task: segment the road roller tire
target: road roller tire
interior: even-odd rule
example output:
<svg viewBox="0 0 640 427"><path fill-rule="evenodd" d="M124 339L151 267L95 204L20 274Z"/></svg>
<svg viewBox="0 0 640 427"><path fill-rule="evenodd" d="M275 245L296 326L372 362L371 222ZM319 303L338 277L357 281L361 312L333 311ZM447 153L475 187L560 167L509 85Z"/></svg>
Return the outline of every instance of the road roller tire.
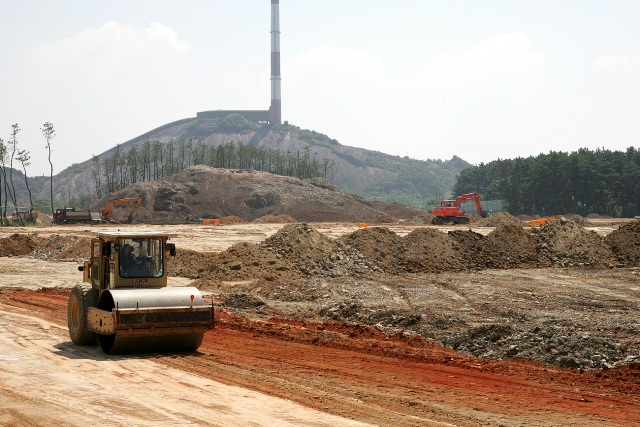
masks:
<svg viewBox="0 0 640 427"><path fill-rule="evenodd" d="M98 293L89 284L76 284L71 291L68 302L67 312L68 322L68 328L70 337L73 343L77 345L87 346L96 344L98 340L98 334L88 330L88 307L97 307L98 303Z"/></svg>

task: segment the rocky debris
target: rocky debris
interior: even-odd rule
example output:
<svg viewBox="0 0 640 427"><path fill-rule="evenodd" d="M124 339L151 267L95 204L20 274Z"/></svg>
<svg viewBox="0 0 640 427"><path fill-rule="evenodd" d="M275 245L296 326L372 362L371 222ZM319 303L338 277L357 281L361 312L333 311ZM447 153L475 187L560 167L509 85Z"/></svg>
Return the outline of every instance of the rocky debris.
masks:
<svg viewBox="0 0 640 427"><path fill-rule="evenodd" d="M637 220L621 227L605 237L605 241L611 248L619 262L628 267L636 267L640 266L640 220Z"/></svg>
<svg viewBox="0 0 640 427"><path fill-rule="evenodd" d="M347 235L343 236L339 240L343 243L356 249L373 265L379 266L384 271L390 273L395 273L399 272L397 260L401 257L404 251L404 247L402 239L396 234L385 227L375 227L371 228L364 228Z"/></svg>
<svg viewBox="0 0 640 427"><path fill-rule="evenodd" d="M537 242L537 248L540 254L548 259L553 266L564 267L607 267L614 266L617 261L610 247L606 244L605 240L596 233L585 229L573 221L563 217L558 220L548 222L541 227L534 230Z"/></svg>
<svg viewBox="0 0 640 427"><path fill-rule="evenodd" d="M49 237L42 239L31 255L40 259L49 259L63 261L76 261L80 262L86 258L90 250L90 245L91 239L86 237L61 235L54 234Z"/></svg>
<svg viewBox="0 0 640 427"><path fill-rule="evenodd" d="M628 359L625 355L626 348L617 343L605 338L578 331L570 326L566 327L559 326L553 320L527 330L520 324L497 324L487 325L471 328L463 333L456 333L444 339L443 343L464 354L491 359L502 359L516 357L524 357L543 362L550 365L587 370L592 369L610 368L616 365L621 361L628 363L636 358Z"/></svg>
<svg viewBox="0 0 640 427"><path fill-rule="evenodd" d="M226 307L238 308L243 309L248 309L262 307L266 303L259 298L252 295L244 294L235 294L235 293L227 296L225 300L222 305Z"/></svg>

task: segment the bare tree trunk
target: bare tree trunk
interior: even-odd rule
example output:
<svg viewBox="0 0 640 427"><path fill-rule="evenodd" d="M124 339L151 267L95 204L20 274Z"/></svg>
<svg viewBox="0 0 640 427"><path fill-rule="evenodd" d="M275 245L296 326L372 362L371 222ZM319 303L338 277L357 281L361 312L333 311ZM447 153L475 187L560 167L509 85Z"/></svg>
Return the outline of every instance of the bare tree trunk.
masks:
<svg viewBox="0 0 640 427"><path fill-rule="evenodd" d="M55 131L52 124L49 122L45 122L41 130L46 140L46 147L48 151L48 159L50 166L50 200L51 214L53 219L54 214L53 195L53 166L51 160L51 141L55 136Z"/></svg>

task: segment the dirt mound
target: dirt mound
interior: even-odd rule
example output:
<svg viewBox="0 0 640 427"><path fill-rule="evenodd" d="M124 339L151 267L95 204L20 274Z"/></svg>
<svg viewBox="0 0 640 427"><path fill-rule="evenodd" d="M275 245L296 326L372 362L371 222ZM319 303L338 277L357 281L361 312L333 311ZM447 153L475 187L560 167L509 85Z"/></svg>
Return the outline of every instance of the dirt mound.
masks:
<svg viewBox="0 0 640 427"><path fill-rule="evenodd" d="M458 257L464 266L468 269L478 269L491 268L493 263L487 257L486 251L487 243L487 238L481 234L468 230L455 230L448 233L449 237L453 240L453 247L456 252Z"/></svg>
<svg viewBox="0 0 640 427"><path fill-rule="evenodd" d="M206 274L214 256L214 253L199 252L181 248L176 251L175 257L168 258L168 268L172 276L177 276L191 278L197 278Z"/></svg>
<svg viewBox="0 0 640 427"><path fill-rule="evenodd" d="M46 238L41 238L37 245L31 253L35 258L46 259L52 259L60 261L81 261L86 257L91 245L91 239L87 237L53 234Z"/></svg>
<svg viewBox="0 0 640 427"><path fill-rule="evenodd" d="M555 320L544 322L530 329L526 329L521 323L485 325L471 328L463 333L454 335L443 342L461 353L483 358L502 359L514 357L524 357L540 361L546 364L569 368L592 369L613 368L612 362L624 359L624 353L621 348L605 337L595 336L585 333L573 333L567 332L567 328L557 325Z"/></svg>
<svg viewBox="0 0 640 427"><path fill-rule="evenodd" d="M413 206L397 203L389 203L377 201L372 201L371 204L374 208L382 212L386 215L396 219L408 219L425 215L429 215L427 211Z"/></svg>
<svg viewBox="0 0 640 427"><path fill-rule="evenodd" d="M289 282L293 280L299 280L301 276L300 272L286 260L281 259L275 253L257 245L244 242L233 245L228 249L211 257L207 268L199 273L198 277L203 278L227 281L242 281L258 279L269 282Z"/></svg>
<svg viewBox="0 0 640 427"><path fill-rule="evenodd" d="M499 226L487 236L485 251L488 263L493 268L514 268L537 267L548 265L546 258L541 260L536 248L536 239L530 232L526 231L518 224L506 223Z"/></svg>
<svg viewBox="0 0 640 427"><path fill-rule="evenodd" d="M404 245L402 239L395 233L384 227L373 227L358 230L350 234L341 237L339 240L345 244L354 248L364 255L369 262L375 265L379 265L384 271L392 273L400 271L397 261L403 254L404 250Z"/></svg>
<svg viewBox="0 0 640 427"><path fill-rule="evenodd" d="M227 216L220 218L220 224L223 225L228 225L243 224L247 223L247 221L239 217L234 215L229 215L231 216Z"/></svg>
<svg viewBox="0 0 640 427"><path fill-rule="evenodd" d="M277 214L275 215L267 215L256 219L252 222L263 223L295 223L299 222L292 217L288 215Z"/></svg>
<svg viewBox="0 0 640 427"><path fill-rule="evenodd" d="M576 214L569 214L564 216L570 220L583 227L591 227L594 225L590 221L580 215Z"/></svg>
<svg viewBox="0 0 640 427"><path fill-rule="evenodd" d="M273 254L287 261L304 274L309 274L311 270L321 264L323 260L329 258L335 251L336 246L335 242L311 227L305 223L300 224L293 224L287 225L281 229L262 243L261 247Z"/></svg>
<svg viewBox="0 0 640 427"><path fill-rule="evenodd" d="M408 224L432 224L433 216L433 215L426 213L407 218L405 222Z"/></svg>
<svg viewBox="0 0 640 427"><path fill-rule="evenodd" d="M256 171L220 169L200 165L188 168L161 181L140 182L111 194L106 198L91 205L91 209L97 209L113 198L136 197L142 198L143 202L133 219L134 223L160 224L197 223L203 218L213 217L222 219L235 216L251 221L269 215L287 215L300 221L356 221L382 214L364 200L342 191L336 187L316 180L303 180Z"/></svg>
<svg viewBox="0 0 640 427"><path fill-rule="evenodd" d="M41 239L37 247L34 247L32 254L35 258L43 259L64 260L68 260L79 261L85 258L90 248L90 238L78 236L61 235L53 234L47 238Z"/></svg>
<svg viewBox="0 0 640 427"><path fill-rule="evenodd" d="M607 267L615 265L616 259L611 249L599 235L592 231L586 230L577 223L563 217L556 221L550 221L541 227L534 230L537 242L537 248L540 254L548 259L553 266L568 267L586 266L591 267Z"/></svg>
<svg viewBox="0 0 640 427"><path fill-rule="evenodd" d="M398 261L399 266L405 271L410 273L431 272L438 272L461 268L461 262L455 249L454 250L453 240L446 234L432 228L420 228L410 232L402 240L405 247L405 251L402 257Z"/></svg>
<svg viewBox="0 0 640 427"><path fill-rule="evenodd" d="M38 244L38 240L36 237L24 234L17 234L17 233L8 237L0 239L0 256L21 256L30 254Z"/></svg>
<svg viewBox="0 0 640 427"><path fill-rule="evenodd" d="M52 223L52 219L51 215L45 213L40 211L33 211L38 214L37 215L36 222L38 224L50 224Z"/></svg>
<svg viewBox="0 0 640 427"><path fill-rule="evenodd" d="M497 227L503 225L510 225L523 226L523 223L517 218L506 212L501 212L486 218L481 218L474 221L474 226L485 227Z"/></svg>
<svg viewBox="0 0 640 427"><path fill-rule="evenodd" d="M640 220L637 220L623 226L606 236L605 240L615 254L619 262L628 267L640 266Z"/></svg>

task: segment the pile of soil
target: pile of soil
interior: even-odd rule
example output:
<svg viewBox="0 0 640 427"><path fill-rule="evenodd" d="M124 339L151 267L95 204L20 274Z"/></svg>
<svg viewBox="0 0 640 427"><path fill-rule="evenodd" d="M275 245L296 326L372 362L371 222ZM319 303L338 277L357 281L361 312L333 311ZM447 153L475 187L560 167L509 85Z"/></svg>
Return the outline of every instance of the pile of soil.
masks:
<svg viewBox="0 0 640 427"><path fill-rule="evenodd" d="M537 250L536 238L529 232L524 230L521 225L507 222L499 226L485 238L487 246L484 251L487 258L487 262L483 268L502 268L500 269L539 267L547 266L548 262L546 258L540 256Z"/></svg>
<svg viewBox="0 0 640 427"><path fill-rule="evenodd" d="M14 234L5 238L0 238L0 256L21 256L30 254L38 245L38 238L24 234Z"/></svg>
<svg viewBox="0 0 640 427"><path fill-rule="evenodd" d="M311 227L305 223L300 224L289 224L267 239L260 246L265 250L281 259L285 260L295 267L302 273L306 275L313 269L322 263L323 260L330 258L335 251L335 242Z"/></svg>
<svg viewBox="0 0 640 427"><path fill-rule="evenodd" d="M409 273L430 272L437 272L462 269L462 261L454 247L454 241L446 234L432 228L420 228L412 231L403 238L404 248L404 253L398 261L399 268Z"/></svg>
<svg viewBox="0 0 640 427"><path fill-rule="evenodd" d="M403 240L395 233L384 227L375 227L373 228L364 228L347 235L343 236L339 239L343 243L356 249L371 263L381 267L385 272L392 273L396 273L400 272L397 260L403 255L404 249Z"/></svg>
<svg viewBox="0 0 640 427"><path fill-rule="evenodd" d="M258 245L243 242L239 243L220 253L214 254L208 261L207 268L199 272L197 277L227 281L238 281L255 280L280 283L300 280L302 276L298 270L289 262L280 258L277 254Z"/></svg>
<svg viewBox="0 0 640 427"><path fill-rule="evenodd" d="M407 220L412 218L419 217L425 215L430 215L428 212L422 209L409 205L397 203L388 203L377 201L371 201L371 206L375 209L383 213L388 216L396 219L400 219Z"/></svg>
<svg viewBox="0 0 640 427"><path fill-rule="evenodd" d="M423 214L417 215L409 218L404 221L408 224L432 224L432 221L434 217L433 215L426 213L427 214Z"/></svg>
<svg viewBox="0 0 640 427"><path fill-rule="evenodd" d="M575 222L564 217L554 221L549 221L543 226L534 230L537 242L537 248L540 254L547 258L553 266L564 267L611 267L616 265L617 261L609 245L596 233L585 229Z"/></svg>
<svg viewBox="0 0 640 427"><path fill-rule="evenodd" d="M609 245L616 256L618 261L624 265L629 267L640 266L640 220L637 220L621 227L605 237L605 242Z"/></svg>
<svg viewBox="0 0 640 427"><path fill-rule="evenodd" d="M479 218L474 221L474 226L485 227L497 227L503 225L507 225L522 226L523 224L521 220L517 218L506 212L500 212L500 213L490 216L486 218Z"/></svg>
<svg viewBox="0 0 640 427"><path fill-rule="evenodd" d="M448 233L453 242L453 247L462 263L468 269L473 269L477 270L490 267L491 263L486 254L487 249L486 237L470 230L455 230Z"/></svg>
<svg viewBox="0 0 640 427"><path fill-rule="evenodd" d="M580 215L576 214L569 214L564 216L570 220L583 227L592 227L593 223L588 220Z"/></svg>
<svg viewBox="0 0 640 427"><path fill-rule="evenodd" d="M227 216L220 218L220 224L223 225L227 225L244 224L248 222L240 217L235 215L229 215L231 216Z"/></svg>
<svg viewBox="0 0 640 427"><path fill-rule="evenodd" d="M215 254L211 253L193 251L188 249L181 248L176 251L176 255L167 259L169 264L168 268L171 273L171 275L176 276L192 278L197 278L208 274L211 261Z"/></svg>
<svg viewBox="0 0 640 427"><path fill-rule="evenodd" d="M202 218L222 218L235 216L250 221L269 215L287 215L300 221L353 222L383 214L361 198L344 192L334 185L329 185L323 179L304 180L257 171L220 169L199 165L188 168L161 181L139 182L113 193L90 206L91 210L96 210L115 198L142 198L143 202L133 218L133 223L158 224L172 224L200 222Z"/></svg>
<svg viewBox="0 0 640 427"><path fill-rule="evenodd" d="M53 234L50 237L41 239L38 245L31 254L36 258L43 259L49 259L61 261L81 261L86 258L90 247L91 239L86 237Z"/></svg>
<svg viewBox="0 0 640 427"><path fill-rule="evenodd" d="M491 359L500 359L518 356L540 361L546 364L570 368L595 369L610 367L612 362L625 360L626 349L606 338L578 332L572 325L558 325L556 320L551 320L529 329L524 328L519 321L512 324L495 324L476 327L471 328L463 333L455 334L444 340L444 344L464 354Z"/></svg>

